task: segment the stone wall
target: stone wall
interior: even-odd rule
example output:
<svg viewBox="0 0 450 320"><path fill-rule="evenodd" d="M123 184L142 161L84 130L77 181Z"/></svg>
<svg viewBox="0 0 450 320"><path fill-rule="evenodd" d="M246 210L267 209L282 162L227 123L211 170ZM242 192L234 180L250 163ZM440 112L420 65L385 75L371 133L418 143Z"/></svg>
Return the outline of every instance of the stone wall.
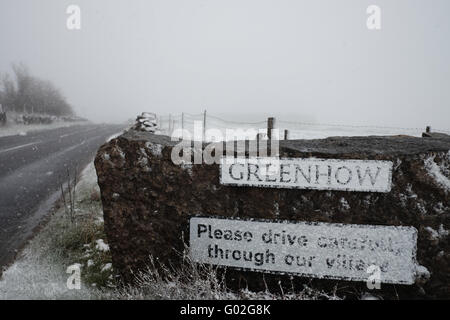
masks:
<svg viewBox="0 0 450 320"><path fill-rule="evenodd" d="M149 254L163 263L177 265L180 260L178 253L183 250L183 242L188 243L189 218L194 215L250 218L400 226L414 226L418 231L418 263L425 267L423 276L427 277L426 270L430 272L431 277L411 286L395 285L382 285L383 289L378 293L387 298L405 297L450 298L450 242L448 236L450 225L450 190L448 185L450 174L450 137L444 135L436 137L418 138L404 136L382 137L336 137L319 140L300 140L280 141L280 157L310 157L345 159L391 160L394 164L392 190L388 193L376 193L235 187L221 185L219 181L220 170L218 164L176 165L171 161L171 150L176 143L164 136L130 130L124 134L102 146L98 151L95 162L104 210L105 229L113 258L113 264L125 281L132 281L132 272L147 265ZM294 277L293 283L287 276L228 270L227 275L228 285L232 287L246 286L254 290L264 290L266 284L274 288L279 288L278 281L290 288L292 284L298 285L313 282L315 286L327 289L337 286L343 295L351 295L366 290L365 284L325 280L315 280Z"/></svg>

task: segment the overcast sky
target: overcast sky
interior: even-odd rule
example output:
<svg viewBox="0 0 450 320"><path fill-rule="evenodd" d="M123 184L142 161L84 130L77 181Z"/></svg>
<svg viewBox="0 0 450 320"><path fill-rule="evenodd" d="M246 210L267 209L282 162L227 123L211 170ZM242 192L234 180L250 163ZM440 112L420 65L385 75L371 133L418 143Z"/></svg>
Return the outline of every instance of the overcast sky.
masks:
<svg viewBox="0 0 450 320"><path fill-rule="evenodd" d="M79 114L95 120L118 121L133 118L142 110L165 114L182 112L199 113L206 108L210 114L234 113L307 114L322 122L420 127L430 125L444 129L450 129L450 0L410 0L172 0L0 0L0 72L10 72L10 62L25 62L35 75L52 80L64 92ZM66 7L75 3L81 7L81 30L69 31L66 27ZM381 7L381 31L368 30L366 9L371 3Z"/></svg>

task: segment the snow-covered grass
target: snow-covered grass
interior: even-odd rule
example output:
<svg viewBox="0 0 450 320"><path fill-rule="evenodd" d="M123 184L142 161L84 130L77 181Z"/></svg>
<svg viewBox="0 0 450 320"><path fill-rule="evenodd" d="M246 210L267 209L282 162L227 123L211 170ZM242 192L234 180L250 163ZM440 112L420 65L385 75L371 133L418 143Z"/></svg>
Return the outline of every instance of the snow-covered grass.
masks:
<svg viewBox="0 0 450 320"><path fill-rule="evenodd" d="M187 254L183 254L184 262L182 267L175 270L149 264L148 268L136 275L136 286L121 286L112 265L111 257L103 227L103 215L96 173L92 162L82 173L76 188L75 217L74 222L66 215L63 207L55 208L48 222L38 234L28 244L14 264L4 271L0 284L0 299L272 299L337 299L336 293L327 293L305 286L302 290L295 292L286 292L282 295L265 292L252 292L244 289L238 292L227 289L213 267L194 263ZM68 266L80 265L81 275L81 289L68 289L67 282L71 273L66 273Z"/></svg>
<svg viewBox="0 0 450 320"><path fill-rule="evenodd" d="M63 207L57 208L52 212L48 222L38 234L28 244L14 264L5 271L0 282L0 299L90 299L98 297L98 293L91 288L96 285L105 286L110 284L112 270L101 272L105 265L111 262L109 252L96 250L96 241L104 237L103 228L102 210L94 166L90 164L83 172L76 189L75 216L74 222L66 215ZM70 290L66 284L70 274L66 273L68 267L75 264L80 264L83 283L80 290ZM88 260L92 260L89 267Z"/></svg>
<svg viewBox="0 0 450 320"><path fill-rule="evenodd" d="M136 275L136 285L121 287L109 292L103 292L103 297L107 297L117 299L124 299L141 300L145 299L160 300L216 300L252 300L311 300L324 299L335 300L339 299L334 292L328 293L318 290L313 289L305 285L302 290L294 292L288 292L281 294L274 294L268 291L254 292L245 289L238 291L232 291L227 289L224 284L224 278L219 276L215 267L204 265L200 265L192 261L188 255L184 255L183 264L179 269L170 269L162 267L157 268L153 260L148 268Z"/></svg>

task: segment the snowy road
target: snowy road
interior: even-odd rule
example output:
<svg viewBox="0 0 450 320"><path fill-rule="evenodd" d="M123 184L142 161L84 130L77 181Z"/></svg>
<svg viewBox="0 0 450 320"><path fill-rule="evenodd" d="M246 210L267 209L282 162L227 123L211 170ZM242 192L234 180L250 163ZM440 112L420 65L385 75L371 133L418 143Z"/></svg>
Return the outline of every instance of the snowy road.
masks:
<svg viewBox="0 0 450 320"><path fill-rule="evenodd" d="M92 160L98 147L106 141L110 136L123 130L125 126L113 125L80 125L43 131L22 136L0 137L0 267L3 267L13 259L16 252L32 233L59 194L60 182L67 182L67 169L68 167L72 176L77 169L78 173L88 162Z"/></svg>

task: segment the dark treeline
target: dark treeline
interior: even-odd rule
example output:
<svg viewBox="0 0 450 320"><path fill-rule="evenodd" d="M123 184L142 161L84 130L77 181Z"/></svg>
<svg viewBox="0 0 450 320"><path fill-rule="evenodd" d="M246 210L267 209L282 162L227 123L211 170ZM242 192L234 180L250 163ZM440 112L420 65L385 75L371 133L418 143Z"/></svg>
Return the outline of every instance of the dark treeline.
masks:
<svg viewBox="0 0 450 320"><path fill-rule="evenodd" d="M49 81L41 79L31 75L27 67L23 64L12 64L14 76L5 73L2 77L0 85L0 103L5 111L12 111L23 114L36 113L59 116L66 116L74 114L73 109L59 90Z"/></svg>

